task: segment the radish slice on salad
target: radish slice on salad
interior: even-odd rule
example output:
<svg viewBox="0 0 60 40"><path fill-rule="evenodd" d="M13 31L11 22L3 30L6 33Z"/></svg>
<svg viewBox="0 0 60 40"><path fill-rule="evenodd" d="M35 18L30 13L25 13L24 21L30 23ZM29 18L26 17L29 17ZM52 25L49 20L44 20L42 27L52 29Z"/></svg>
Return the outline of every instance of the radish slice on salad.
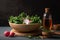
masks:
<svg viewBox="0 0 60 40"><path fill-rule="evenodd" d="M23 23L27 24L31 24L29 23L33 22L28 19L24 19Z"/></svg>

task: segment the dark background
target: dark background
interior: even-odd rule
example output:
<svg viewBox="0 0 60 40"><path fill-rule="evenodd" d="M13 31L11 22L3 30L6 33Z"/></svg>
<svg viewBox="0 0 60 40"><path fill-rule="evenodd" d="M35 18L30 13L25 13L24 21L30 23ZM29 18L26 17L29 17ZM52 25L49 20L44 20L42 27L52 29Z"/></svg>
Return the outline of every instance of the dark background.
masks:
<svg viewBox="0 0 60 40"><path fill-rule="evenodd" d="M44 12L44 8L47 7L51 8L51 11L53 20L53 24L57 24L58 23L59 25L60 21L60 1L58 0L0 0L0 26L8 26L9 24L8 25L8 20L9 16L14 15L12 16L17 16L19 13L24 11L25 12L30 15L38 14L38 16L41 16L41 20Z"/></svg>

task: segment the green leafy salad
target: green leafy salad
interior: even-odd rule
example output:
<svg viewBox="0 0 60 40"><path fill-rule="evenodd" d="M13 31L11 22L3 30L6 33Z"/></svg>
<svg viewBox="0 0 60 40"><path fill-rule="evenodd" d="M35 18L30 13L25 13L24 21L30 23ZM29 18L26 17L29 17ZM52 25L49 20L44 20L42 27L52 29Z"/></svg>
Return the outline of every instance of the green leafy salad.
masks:
<svg viewBox="0 0 60 40"><path fill-rule="evenodd" d="M32 16L26 15L27 14L23 12L21 13L17 16L10 16L9 18L9 22L19 24L23 24L25 20L26 19L27 19L26 22L29 21L27 22L34 23L41 23L41 21L40 16L34 15L36 16Z"/></svg>

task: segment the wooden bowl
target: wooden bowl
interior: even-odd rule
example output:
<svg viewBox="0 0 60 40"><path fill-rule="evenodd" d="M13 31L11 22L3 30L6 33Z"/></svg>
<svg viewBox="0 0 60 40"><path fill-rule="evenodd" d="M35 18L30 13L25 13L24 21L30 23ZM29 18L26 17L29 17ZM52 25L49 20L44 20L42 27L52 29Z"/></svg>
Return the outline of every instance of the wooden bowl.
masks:
<svg viewBox="0 0 60 40"><path fill-rule="evenodd" d="M18 32L28 32L32 31L37 30L39 29L40 25L39 23L29 24L19 24L11 23L9 22L10 27Z"/></svg>

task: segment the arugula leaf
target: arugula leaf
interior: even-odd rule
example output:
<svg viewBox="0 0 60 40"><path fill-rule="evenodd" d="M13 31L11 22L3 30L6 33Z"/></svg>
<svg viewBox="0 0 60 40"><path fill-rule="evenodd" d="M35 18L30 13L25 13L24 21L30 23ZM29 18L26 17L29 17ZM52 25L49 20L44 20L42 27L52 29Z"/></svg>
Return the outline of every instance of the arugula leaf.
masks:
<svg viewBox="0 0 60 40"><path fill-rule="evenodd" d="M32 23L41 23L41 20L39 16L35 15L36 16L31 16L31 18L30 18L32 21Z"/></svg>
<svg viewBox="0 0 60 40"><path fill-rule="evenodd" d="M26 18L25 17L27 16L26 13L22 12L23 13L20 13L18 17Z"/></svg>
<svg viewBox="0 0 60 40"><path fill-rule="evenodd" d="M17 16L10 16L9 21L9 22L19 24L23 24L23 20L26 18L32 21L32 23L41 23L41 21L40 17L36 15L34 16L25 15L27 14L23 12L21 13Z"/></svg>

